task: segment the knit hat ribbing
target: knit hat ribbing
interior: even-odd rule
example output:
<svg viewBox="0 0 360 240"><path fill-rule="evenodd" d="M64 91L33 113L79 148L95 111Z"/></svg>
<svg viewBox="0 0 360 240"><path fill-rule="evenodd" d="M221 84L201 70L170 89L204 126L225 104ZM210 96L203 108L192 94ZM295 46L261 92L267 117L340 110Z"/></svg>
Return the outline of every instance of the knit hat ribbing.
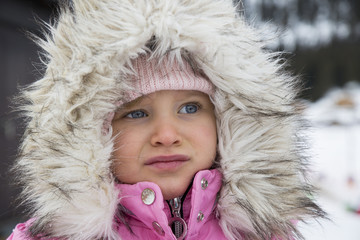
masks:
<svg viewBox="0 0 360 240"><path fill-rule="evenodd" d="M209 96L213 95L214 88L211 82L199 74L195 73L187 61L183 60L181 64L176 61L170 61L168 56L166 56L162 59L150 58L146 55L142 55L132 61L133 68L136 74L131 79L135 91L128 92L124 102L129 102L141 96L149 94L157 91L166 90L196 90L208 94Z"/></svg>

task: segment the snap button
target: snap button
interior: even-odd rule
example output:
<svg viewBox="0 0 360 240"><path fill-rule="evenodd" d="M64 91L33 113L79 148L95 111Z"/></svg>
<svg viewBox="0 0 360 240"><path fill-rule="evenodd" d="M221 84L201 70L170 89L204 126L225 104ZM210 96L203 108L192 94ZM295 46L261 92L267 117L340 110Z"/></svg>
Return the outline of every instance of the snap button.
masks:
<svg viewBox="0 0 360 240"><path fill-rule="evenodd" d="M164 236L165 234L165 233L161 226L158 222L154 221L153 223L152 221L152 225L154 229L156 232L157 233L161 236Z"/></svg>
<svg viewBox="0 0 360 240"><path fill-rule="evenodd" d="M203 178L202 178L201 182L201 186L204 191L208 186L208 182L207 179Z"/></svg>
<svg viewBox="0 0 360 240"><path fill-rule="evenodd" d="M148 188L147 188L142 191L142 193L141 198L144 204L149 205L151 205L155 200L155 193L152 189Z"/></svg>
<svg viewBox="0 0 360 240"><path fill-rule="evenodd" d="M203 220L204 219L204 215L200 210L197 217L197 221L199 222Z"/></svg>

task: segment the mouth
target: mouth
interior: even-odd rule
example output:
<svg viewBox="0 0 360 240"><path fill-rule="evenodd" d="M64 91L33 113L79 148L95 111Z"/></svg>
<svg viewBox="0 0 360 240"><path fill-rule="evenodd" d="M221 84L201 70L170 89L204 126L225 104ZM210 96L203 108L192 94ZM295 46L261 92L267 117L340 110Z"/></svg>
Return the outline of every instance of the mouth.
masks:
<svg viewBox="0 0 360 240"><path fill-rule="evenodd" d="M159 169L170 170L170 169L174 169L180 166L184 163L191 159L188 157L190 156L179 154L175 154L177 155L161 155L153 157L150 158L146 160L145 165L148 166Z"/></svg>

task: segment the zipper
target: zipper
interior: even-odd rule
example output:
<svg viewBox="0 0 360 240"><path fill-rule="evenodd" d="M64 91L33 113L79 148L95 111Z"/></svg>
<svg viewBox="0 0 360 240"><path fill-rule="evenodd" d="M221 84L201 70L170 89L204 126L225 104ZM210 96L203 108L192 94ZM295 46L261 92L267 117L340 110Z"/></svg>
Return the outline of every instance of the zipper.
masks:
<svg viewBox="0 0 360 240"><path fill-rule="evenodd" d="M178 240L180 240L184 239L187 233L187 225L184 219L182 218L181 213L181 208L182 206L181 199L182 198L179 197L169 200L169 205L171 209L172 215L173 217L170 219L169 224L174 234Z"/></svg>

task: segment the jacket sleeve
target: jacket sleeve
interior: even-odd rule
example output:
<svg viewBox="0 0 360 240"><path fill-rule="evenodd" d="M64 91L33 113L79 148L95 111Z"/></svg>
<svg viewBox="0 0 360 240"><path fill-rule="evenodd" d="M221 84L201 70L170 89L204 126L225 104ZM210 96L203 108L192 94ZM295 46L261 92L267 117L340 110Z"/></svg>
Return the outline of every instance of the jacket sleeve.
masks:
<svg viewBox="0 0 360 240"><path fill-rule="evenodd" d="M6 240L36 240L34 239L41 240L58 240L60 239L54 238L45 238L40 235L38 235L34 238L29 235L29 229L35 219L33 218L30 219L24 223L20 223L16 225L12 233Z"/></svg>
<svg viewBox="0 0 360 240"><path fill-rule="evenodd" d="M17 224L14 229L12 233L7 239L8 240L32 240L36 239L40 240L44 240L46 239L40 236L42 235L40 235L35 238L31 237L29 233L29 229L35 219L33 218L32 218L27 221L26 222ZM48 240L57 240L54 238L50 238L52 239L46 238Z"/></svg>
<svg viewBox="0 0 360 240"><path fill-rule="evenodd" d="M12 233L7 239L8 240L31 240L32 238L27 234L29 226L29 220L28 222L22 223L17 224Z"/></svg>

